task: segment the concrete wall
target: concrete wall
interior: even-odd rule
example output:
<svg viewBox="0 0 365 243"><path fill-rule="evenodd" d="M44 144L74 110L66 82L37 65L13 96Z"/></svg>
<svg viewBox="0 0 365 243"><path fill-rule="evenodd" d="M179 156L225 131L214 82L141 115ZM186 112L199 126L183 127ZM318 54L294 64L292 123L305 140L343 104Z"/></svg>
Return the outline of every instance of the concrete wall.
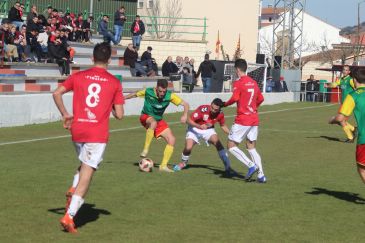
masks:
<svg viewBox="0 0 365 243"><path fill-rule="evenodd" d="M33 94L29 95L0 95L0 102L2 109L0 109L0 127L7 127L43 123L60 120L60 115L53 101L51 94ZM229 93L208 93L210 94L196 93L191 94L183 93L179 95L189 103L192 110L203 104L209 104L213 98L219 97L226 101L232 95ZM264 104L267 105L275 104L285 102L294 102L294 94L290 92L286 93L272 93L264 94L265 98ZM133 101L129 100L126 102L125 109L125 115L139 115L143 105L143 99L134 99ZM64 97L64 102L70 113L71 112L72 102L72 94L66 94ZM176 107L172 105L168 107L167 112L174 112L182 110L182 107Z"/></svg>

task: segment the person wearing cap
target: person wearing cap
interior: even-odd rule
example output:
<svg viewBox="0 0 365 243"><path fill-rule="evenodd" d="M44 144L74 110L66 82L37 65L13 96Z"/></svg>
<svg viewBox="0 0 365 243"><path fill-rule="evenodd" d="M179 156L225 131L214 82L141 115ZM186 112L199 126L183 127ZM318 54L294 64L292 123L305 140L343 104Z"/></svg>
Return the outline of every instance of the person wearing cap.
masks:
<svg viewBox="0 0 365 243"><path fill-rule="evenodd" d="M280 76L280 80L275 82L275 91L278 92L287 92L289 91L287 87L286 81L285 81L283 76Z"/></svg>
<svg viewBox="0 0 365 243"><path fill-rule="evenodd" d="M134 21L131 26L131 30L132 36L133 46L137 48L137 50L139 50L142 37L142 36L145 32L145 26L142 20L141 20L139 15L136 15L136 17Z"/></svg>
<svg viewBox="0 0 365 243"><path fill-rule="evenodd" d="M275 88L275 82L274 84L273 80L271 76L268 76L266 83L266 91L267 93L272 92L273 92L274 86Z"/></svg>

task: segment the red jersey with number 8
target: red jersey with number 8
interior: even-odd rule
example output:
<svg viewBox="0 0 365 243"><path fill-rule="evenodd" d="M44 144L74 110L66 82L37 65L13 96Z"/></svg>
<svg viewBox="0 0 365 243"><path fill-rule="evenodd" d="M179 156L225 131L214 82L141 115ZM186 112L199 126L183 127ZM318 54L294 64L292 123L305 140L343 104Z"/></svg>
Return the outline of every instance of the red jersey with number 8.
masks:
<svg viewBox="0 0 365 243"><path fill-rule="evenodd" d="M264 100L264 98L257 84L257 82L248 76L242 76L239 80L235 81L233 85L233 94L231 98L225 104L226 107L232 104L237 103L237 114L235 119L235 123L240 125L247 126L259 126L259 119L257 109Z"/></svg>
<svg viewBox="0 0 365 243"><path fill-rule="evenodd" d="M102 68L96 67L79 72L70 76L62 85L66 88L67 91L73 91L73 121L71 127L72 140L75 142L88 143L107 143L109 136L109 118L113 105L124 104L124 100L122 92L122 87L119 80Z"/></svg>

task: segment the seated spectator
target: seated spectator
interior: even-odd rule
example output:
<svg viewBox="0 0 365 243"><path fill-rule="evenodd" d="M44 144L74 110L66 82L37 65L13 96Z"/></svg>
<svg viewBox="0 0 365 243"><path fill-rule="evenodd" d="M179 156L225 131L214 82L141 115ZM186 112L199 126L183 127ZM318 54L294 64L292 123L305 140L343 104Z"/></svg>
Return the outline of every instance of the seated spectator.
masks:
<svg viewBox="0 0 365 243"><path fill-rule="evenodd" d="M36 5L32 5L30 11L27 16L26 22L27 22L28 25L30 21L31 22L34 16L38 16L37 8Z"/></svg>
<svg viewBox="0 0 365 243"><path fill-rule="evenodd" d="M192 76L188 67L183 67L182 72L183 84L187 89L190 92L192 92L194 88L193 80Z"/></svg>
<svg viewBox="0 0 365 243"><path fill-rule="evenodd" d="M82 38L85 43L87 43L92 44L91 40L90 42L91 34L90 30L91 28L91 24L93 20L93 17L91 16L89 16L87 20L88 21L83 21L82 30L83 33L81 34L83 35Z"/></svg>
<svg viewBox="0 0 365 243"><path fill-rule="evenodd" d="M26 61L27 59L26 55L25 54L25 50L27 45L26 38L26 25L23 25L19 34L18 41L17 39L16 44L18 52L19 57L19 61Z"/></svg>
<svg viewBox="0 0 365 243"><path fill-rule="evenodd" d="M26 39L27 45L25 51L25 53L27 57L27 62L36 62L36 57L38 62L41 62L41 55L42 57L41 47L38 41L38 37L39 31L38 29L33 29L29 32L27 32L27 36Z"/></svg>
<svg viewBox="0 0 365 243"><path fill-rule="evenodd" d="M142 54L141 59L140 65L141 64L143 66L147 66L147 72L151 71L152 69L153 71L152 64L152 47L150 46L148 46L146 51Z"/></svg>
<svg viewBox="0 0 365 243"><path fill-rule="evenodd" d="M75 41L79 42L83 42L84 41L83 38L83 28L82 30L84 19L83 21L83 17L84 16L80 15L75 22Z"/></svg>
<svg viewBox="0 0 365 243"><path fill-rule="evenodd" d="M47 59L48 47L48 41L49 37L47 33L43 28L41 28L38 35L37 40L40 45L41 49L41 53L42 59Z"/></svg>
<svg viewBox="0 0 365 243"><path fill-rule="evenodd" d="M56 30L53 35L49 38L48 48L48 52L50 59L57 63L59 66L61 75L69 76L70 72L70 59L68 46L65 45L62 41L60 37L60 31Z"/></svg>
<svg viewBox="0 0 365 243"><path fill-rule="evenodd" d="M307 79L306 90L307 92L306 97L306 101L316 101L314 95L314 94L319 92L319 81L317 80L315 80L314 75L311 74L309 79Z"/></svg>
<svg viewBox="0 0 365 243"><path fill-rule="evenodd" d="M23 22L22 18L23 12L21 8L21 4L17 1L13 7L12 6L8 13L8 18L11 22L14 26L15 25L18 30L19 30L24 23Z"/></svg>
<svg viewBox="0 0 365 243"><path fill-rule="evenodd" d="M273 77L269 76L268 77L266 81L266 92L267 92L269 93L275 91L273 90L275 87L275 83L272 78Z"/></svg>
<svg viewBox="0 0 365 243"><path fill-rule="evenodd" d="M279 81L275 82L275 91L278 92L288 92L288 90L286 82L284 79L285 78L281 76Z"/></svg>
<svg viewBox="0 0 365 243"><path fill-rule="evenodd" d="M182 62L182 67L187 67L189 70L190 75L192 72L192 66L190 65L190 61L189 57L186 56L184 59L183 64Z"/></svg>
<svg viewBox="0 0 365 243"><path fill-rule="evenodd" d="M33 16L32 21L29 22L27 26L27 32L28 34L32 31L34 30L38 32L39 32L39 31L41 27L39 24L39 21L38 16Z"/></svg>
<svg viewBox="0 0 365 243"><path fill-rule="evenodd" d="M178 72L181 72L182 71L183 59L181 56L177 56L176 59L175 64L178 68Z"/></svg>
<svg viewBox="0 0 365 243"><path fill-rule="evenodd" d="M102 34L104 38L104 42L110 43L111 42L115 43L113 44L115 45L119 44L115 41L114 36L108 29L108 27L109 17L106 15L104 15L102 19L100 21L98 26L98 30L101 36Z"/></svg>
<svg viewBox="0 0 365 243"><path fill-rule="evenodd" d="M18 62L19 55L18 54L17 47L15 42L18 38L19 34L16 31L16 26L14 25L8 25L6 24L5 28L4 26L5 34L4 38L5 46L5 52L7 60L7 61L12 62Z"/></svg>
<svg viewBox="0 0 365 243"><path fill-rule="evenodd" d="M172 57L170 56L169 55L163 64L162 67L162 74L164 77L168 77L171 75L169 74L174 74L178 73L178 68L172 61Z"/></svg>
<svg viewBox="0 0 365 243"><path fill-rule="evenodd" d="M131 42L126 49L124 53L124 65L126 65L130 67L130 71L132 76L134 77L136 76L136 72L135 65L137 61L138 57L138 53L136 49L135 48Z"/></svg>

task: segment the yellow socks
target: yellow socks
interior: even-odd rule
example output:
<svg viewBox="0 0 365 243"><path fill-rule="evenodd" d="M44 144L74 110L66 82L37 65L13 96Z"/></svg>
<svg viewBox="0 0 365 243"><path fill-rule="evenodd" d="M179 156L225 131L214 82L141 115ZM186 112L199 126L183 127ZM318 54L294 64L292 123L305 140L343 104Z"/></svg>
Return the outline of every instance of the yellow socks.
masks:
<svg viewBox="0 0 365 243"><path fill-rule="evenodd" d="M352 133L355 129L354 126L353 127L350 123L346 122L346 126L351 130Z"/></svg>
<svg viewBox="0 0 365 243"><path fill-rule="evenodd" d="M154 130L150 129L147 129L146 133L146 137L144 146L142 154L143 153L147 155L148 152L153 138L154 136Z"/></svg>
<svg viewBox="0 0 365 243"><path fill-rule="evenodd" d="M168 144L167 144L165 148L162 161L160 167L166 167L173 153L174 147Z"/></svg>
<svg viewBox="0 0 365 243"><path fill-rule="evenodd" d="M353 138L354 140L353 134L350 127L347 125L345 126L342 127L342 128L344 131L348 139L352 140Z"/></svg>

